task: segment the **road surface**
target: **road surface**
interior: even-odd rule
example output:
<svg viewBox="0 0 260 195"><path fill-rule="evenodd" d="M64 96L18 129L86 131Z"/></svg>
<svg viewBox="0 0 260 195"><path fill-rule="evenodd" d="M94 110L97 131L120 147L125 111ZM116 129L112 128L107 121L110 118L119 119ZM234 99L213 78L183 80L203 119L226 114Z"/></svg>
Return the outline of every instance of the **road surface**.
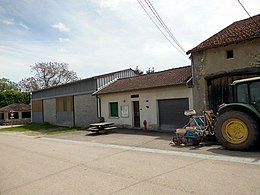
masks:
<svg viewBox="0 0 260 195"><path fill-rule="evenodd" d="M50 138L44 138L24 136L0 133L0 195L15 194L19 195L28 194L120 194L211 194L260 194L260 164L259 159L224 157L218 156L202 155L195 155L191 152L178 152L166 150L152 149L120 145L78 141L73 141Z"/></svg>

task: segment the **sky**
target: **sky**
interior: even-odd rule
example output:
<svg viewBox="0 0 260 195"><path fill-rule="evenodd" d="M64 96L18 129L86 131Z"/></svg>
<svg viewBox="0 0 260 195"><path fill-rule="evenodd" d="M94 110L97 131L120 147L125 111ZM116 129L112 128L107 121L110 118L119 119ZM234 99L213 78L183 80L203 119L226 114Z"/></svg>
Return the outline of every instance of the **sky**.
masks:
<svg viewBox="0 0 260 195"><path fill-rule="evenodd" d="M69 69L75 71L81 79L124 69L139 67L143 71L153 68L158 71L184 66L192 64L189 57L180 52L166 39L152 22L140 5L137 0L0 0L0 78L5 77L17 83L24 78L34 76L30 67L39 62L56 62L69 64ZM149 0L155 9L174 36L186 51L190 50L200 43L234 22L249 17L237 0ZM260 14L260 0L240 0L251 16ZM144 5L146 0L140 0Z"/></svg>

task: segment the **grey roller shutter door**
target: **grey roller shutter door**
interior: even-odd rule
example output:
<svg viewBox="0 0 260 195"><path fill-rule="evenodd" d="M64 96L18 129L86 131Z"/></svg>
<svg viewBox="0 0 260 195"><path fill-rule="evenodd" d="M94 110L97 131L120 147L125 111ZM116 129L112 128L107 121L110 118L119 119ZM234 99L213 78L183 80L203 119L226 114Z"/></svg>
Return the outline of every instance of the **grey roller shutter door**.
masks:
<svg viewBox="0 0 260 195"><path fill-rule="evenodd" d="M189 109L189 107L188 98L182 98L180 99L172 99L162 100L158 100L159 114L159 120L160 130L174 131L177 128L179 128L185 125L189 120L184 114L184 111Z"/></svg>

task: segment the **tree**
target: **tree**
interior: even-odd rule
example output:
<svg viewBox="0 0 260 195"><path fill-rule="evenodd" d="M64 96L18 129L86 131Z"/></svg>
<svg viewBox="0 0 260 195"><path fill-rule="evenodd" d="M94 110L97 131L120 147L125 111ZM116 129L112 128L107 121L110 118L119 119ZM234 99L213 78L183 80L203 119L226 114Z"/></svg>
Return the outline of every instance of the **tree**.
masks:
<svg viewBox="0 0 260 195"><path fill-rule="evenodd" d="M150 68L146 71L146 74L150 74L155 72L154 67Z"/></svg>
<svg viewBox="0 0 260 195"><path fill-rule="evenodd" d="M68 68L68 64L64 63L51 62L47 63L41 62L42 63L37 63L33 66L31 66L31 71L36 73L34 77L30 77L22 79L23 80L19 82L19 84L23 90L27 91L31 91L48 88L50 87L59 85L67 83L74 81L79 80L76 73Z"/></svg>
<svg viewBox="0 0 260 195"><path fill-rule="evenodd" d="M140 75L144 74L144 72L140 69L139 68L137 65L134 71L136 71L134 72ZM146 74L150 74L155 72L154 67L151 68L150 67L147 71L146 69Z"/></svg>
<svg viewBox="0 0 260 195"><path fill-rule="evenodd" d="M29 104L30 102L30 93L26 92L21 92L13 90L6 90L8 91L0 92L0 107L3 107L9 105L13 103L22 103Z"/></svg>
<svg viewBox="0 0 260 195"><path fill-rule="evenodd" d="M22 103L29 104L30 102L30 93L26 92L20 92L20 89L18 84L9 80L10 79L5 78L1 78L0 81L0 107L6 106L13 103Z"/></svg>
<svg viewBox="0 0 260 195"><path fill-rule="evenodd" d="M4 92L8 90L12 90L19 91L19 85L17 83L13 82L6 78L0 78L0 92Z"/></svg>
<svg viewBox="0 0 260 195"><path fill-rule="evenodd" d="M134 70L136 74L142 75L143 73L144 72L140 69L138 68L140 67L136 66L135 70Z"/></svg>

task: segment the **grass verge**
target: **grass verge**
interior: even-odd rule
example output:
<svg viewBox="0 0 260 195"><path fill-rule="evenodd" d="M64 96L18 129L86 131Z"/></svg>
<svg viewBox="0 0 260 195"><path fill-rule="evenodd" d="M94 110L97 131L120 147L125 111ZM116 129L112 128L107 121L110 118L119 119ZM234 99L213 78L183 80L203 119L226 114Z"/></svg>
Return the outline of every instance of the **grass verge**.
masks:
<svg viewBox="0 0 260 195"><path fill-rule="evenodd" d="M12 127L8 128L4 128L0 129L0 132L19 132L24 133L28 135L50 135L63 133L76 131L81 129L76 128L72 128L55 126L50 124L44 123L46 124L38 124L32 123L27 125Z"/></svg>

